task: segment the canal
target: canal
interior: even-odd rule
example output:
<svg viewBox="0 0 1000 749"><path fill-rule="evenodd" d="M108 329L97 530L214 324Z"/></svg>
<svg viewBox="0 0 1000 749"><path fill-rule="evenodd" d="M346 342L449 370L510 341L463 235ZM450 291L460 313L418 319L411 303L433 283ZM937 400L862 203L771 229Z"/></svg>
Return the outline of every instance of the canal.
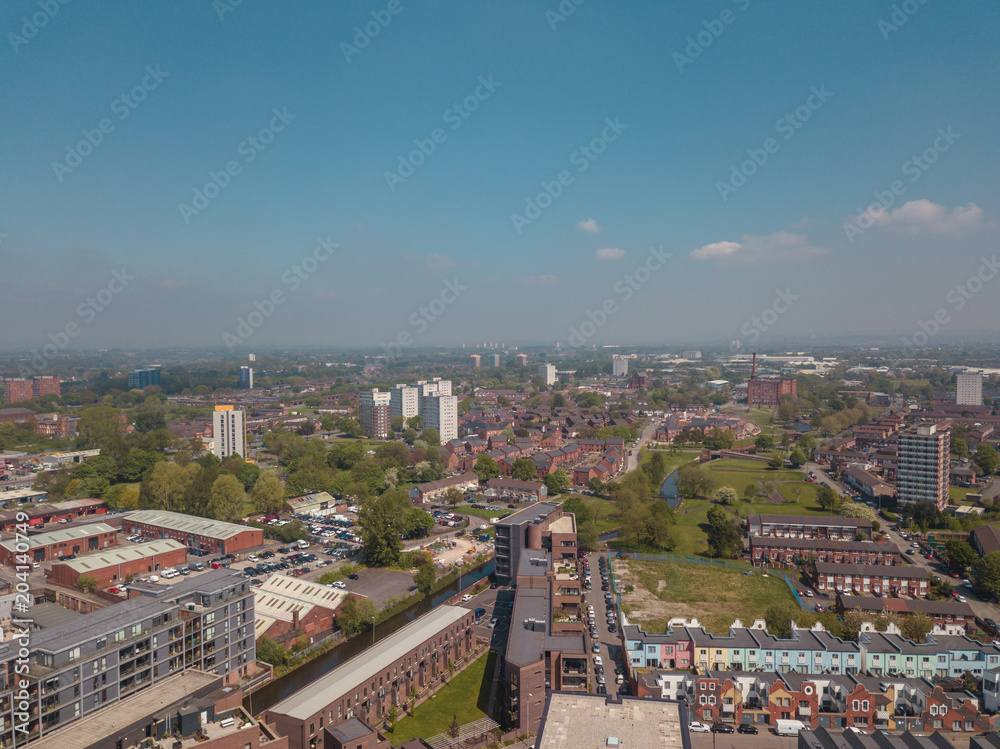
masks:
<svg viewBox="0 0 1000 749"><path fill-rule="evenodd" d="M678 471L676 470L667 476L662 485L660 491L660 496L665 499L672 508L679 507L680 501L677 484Z"/></svg>
<svg viewBox="0 0 1000 749"><path fill-rule="evenodd" d="M311 661L305 663L244 697L244 708L253 715L257 715L316 679L357 655L373 644L371 633L361 633ZM467 588L492 574L495 569L495 561L491 559L482 566L467 573L430 597L419 600L409 608L393 616L375 627L374 641L380 641L455 595L461 589Z"/></svg>

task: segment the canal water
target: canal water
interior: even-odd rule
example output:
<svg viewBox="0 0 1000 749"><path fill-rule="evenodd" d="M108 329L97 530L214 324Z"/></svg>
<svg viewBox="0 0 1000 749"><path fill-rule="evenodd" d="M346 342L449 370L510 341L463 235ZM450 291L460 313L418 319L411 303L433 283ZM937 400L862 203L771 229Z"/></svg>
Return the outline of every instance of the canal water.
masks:
<svg viewBox="0 0 1000 749"><path fill-rule="evenodd" d="M660 496L667 500L668 504L674 509L679 505L680 501L677 485L677 481L678 471L676 470L667 476L662 485L660 491Z"/></svg>
<svg viewBox="0 0 1000 749"><path fill-rule="evenodd" d="M257 715L316 679L372 646L371 632L363 632L316 658L301 665L293 670L244 697L244 708L253 715ZM412 606L376 626L374 640L380 641L447 600L459 592L459 580L455 580L450 585L428 598L421 599ZM467 588L492 574L495 570L495 560L490 560L481 567L461 576L461 588Z"/></svg>

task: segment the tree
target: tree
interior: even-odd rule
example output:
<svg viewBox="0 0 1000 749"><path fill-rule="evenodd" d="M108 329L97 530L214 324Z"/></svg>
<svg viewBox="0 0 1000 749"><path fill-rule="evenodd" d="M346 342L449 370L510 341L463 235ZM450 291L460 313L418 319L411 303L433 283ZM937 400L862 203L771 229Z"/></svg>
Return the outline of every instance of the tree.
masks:
<svg viewBox="0 0 1000 749"><path fill-rule="evenodd" d="M769 606L765 611L764 617L768 633L782 639L788 639L791 635L791 624L794 614L790 604L786 603L777 603Z"/></svg>
<svg viewBox="0 0 1000 749"><path fill-rule="evenodd" d="M340 419L337 425L340 430L348 437L361 437L364 433L358 421L352 418L346 417Z"/></svg>
<svg viewBox="0 0 1000 749"><path fill-rule="evenodd" d="M379 614L378 608L370 598L358 598L348 595L341 604L337 613L337 623L344 634L349 637L364 630L374 627L377 622Z"/></svg>
<svg viewBox="0 0 1000 749"><path fill-rule="evenodd" d="M445 492L444 499L445 503L453 507L463 500L463 494L455 487L451 487Z"/></svg>
<svg viewBox="0 0 1000 749"><path fill-rule="evenodd" d="M564 396L560 393L555 393L550 400L551 407L556 408L564 408L566 405L566 400Z"/></svg>
<svg viewBox="0 0 1000 749"><path fill-rule="evenodd" d="M285 491L275 471L268 470L261 473L259 477L251 490L250 497L257 511L263 513L277 513L283 510L285 506Z"/></svg>
<svg viewBox="0 0 1000 749"><path fill-rule="evenodd" d="M712 489L713 481L710 475L703 469L689 462L678 470L678 492L684 496L691 498L708 495Z"/></svg>
<svg viewBox="0 0 1000 749"><path fill-rule="evenodd" d="M426 428L421 432L420 439L427 443L428 446L437 447L441 444L440 434L438 430L433 428Z"/></svg>
<svg viewBox="0 0 1000 749"><path fill-rule="evenodd" d="M499 468L495 460L489 455L485 453L480 453L473 468L473 471L482 483L492 478L499 476L500 472Z"/></svg>
<svg viewBox="0 0 1000 749"><path fill-rule="evenodd" d="M423 425L422 415L414 415L416 416L410 417L406 420L406 424L407 428L412 429L416 431L421 429Z"/></svg>
<svg viewBox="0 0 1000 749"><path fill-rule="evenodd" d="M560 468L555 471L545 476L543 482L547 489L549 497L564 493L569 490L570 484L566 471Z"/></svg>
<svg viewBox="0 0 1000 749"><path fill-rule="evenodd" d="M288 652L280 645L267 635L263 635L256 641L256 652L258 659L274 666L279 666L287 664L288 660Z"/></svg>
<svg viewBox="0 0 1000 749"><path fill-rule="evenodd" d="M708 511L707 516L710 526L708 533L708 544L709 550L713 557L722 558L735 558L741 555L743 549L741 533L730 514L717 505L713 505Z"/></svg>
<svg viewBox="0 0 1000 749"><path fill-rule="evenodd" d="M96 578L90 575L84 574L79 576L76 583L76 587L86 592L91 592L98 587L98 582Z"/></svg>
<svg viewBox="0 0 1000 749"><path fill-rule="evenodd" d="M400 415L391 417L390 421L391 429L396 432L401 432L405 429L404 422L404 417Z"/></svg>
<svg viewBox="0 0 1000 749"><path fill-rule="evenodd" d="M600 494L603 489L603 482L597 477L592 477L588 482L588 487L592 492L596 494Z"/></svg>
<svg viewBox="0 0 1000 749"><path fill-rule="evenodd" d="M399 490L391 490L380 496L370 499L361 506L358 517L365 556L369 565L383 567L390 566L398 562L401 551L401 537L411 530L407 520L411 510L417 510L425 515L428 513L414 507L406 494Z"/></svg>
<svg viewBox="0 0 1000 749"><path fill-rule="evenodd" d="M867 532L860 530L858 530L855 535L855 541L865 541L869 540L869 536Z"/></svg>
<svg viewBox="0 0 1000 749"><path fill-rule="evenodd" d="M210 517L230 523L235 522L244 516L244 506L246 502L246 494L242 485L236 477L228 473L221 473L213 483L207 509Z"/></svg>
<svg viewBox="0 0 1000 749"><path fill-rule="evenodd" d="M537 472L535 464L530 458L517 458L512 465L512 478L524 481L533 481L537 480Z"/></svg>
<svg viewBox="0 0 1000 749"><path fill-rule="evenodd" d="M843 517L867 519L874 522L877 518L877 515L874 509L862 503L844 499L841 503L838 512Z"/></svg>
<svg viewBox="0 0 1000 749"><path fill-rule="evenodd" d="M418 590L426 595L430 593L433 586L436 580L436 570L432 562L428 562L418 567L413 577L413 581Z"/></svg>
<svg viewBox="0 0 1000 749"><path fill-rule="evenodd" d="M997 472L1000 467L1000 455L995 448L987 444L981 444L977 449L973 461L985 477Z"/></svg>
<svg viewBox="0 0 1000 749"><path fill-rule="evenodd" d="M969 455L968 446L966 440L960 437L955 437L951 442L951 446L950 451L952 455L961 459L967 458Z"/></svg>
<svg viewBox="0 0 1000 749"><path fill-rule="evenodd" d="M768 461L767 465L769 469L779 469L783 467L784 463L782 459L779 455L775 455Z"/></svg>
<svg viewBox="0 0 1000 749"><path fill-rule="evenodd" d="M756 438L754 443L758 451L765 452L774 449L774 439L769 435L761 434Z"/></svg>
<svg viewBox="0 0 1000 749"><path fill-rule="evenodd" d="M978 555L969 543L964 540L948 540L945 545L945 550L950 567L954 570L961 571L973 566L978 561Z"/></svg>
<svg viewBox="0 0 1000 749"><path fill-rule="evenodd" d="M800 448L796 447L789 455L789 461L792 467L797 469L804 465L807 461L807 456Z"/></svg>
<svg viewBox="0 0 1000 749"><path fill-rule="evenodd" d="M139 506L144 509L154 509L181 512L187 511L186 498L196 478L204 470L197 462L182 466L167 462L157 462L142 482L140 489Z"/></svg>
<svg viewBox="0 0 1000 749"><path fill-rule="evenodd" d="M236 473L237 477L243 485L245 490L249 491L253 488L261 474L261 468L253 463L245 462Z"/></svg>
<svg viewBox="0 0 1000 749"><path fill-rule="evenodd" d="M900 619L899 624L902 636L915 642L923 642L926 636L931 630L933 626L933 621L926 613L920 612L916 612L905 615Z"/></svg>
<svg viewBox="0 0 1000 749"><path fill-rule="evenodd" d="M973 578L976 584L981 590L994 595L1000 594L1000 551L996 551L988 554L980 559L976 565L973 572Z"/></svg>
<svg viewBox="0 0 1000 749"><path fill-rule="evenodd" d="M835 490L827 486L818 486L816 496L817 505L822 509L829 512L835 511L839 503L839 496Z"/></svg>
<svg viewBox="0 0 1000 749"><path fill-rule="evenodd" d="M453 714L453 719L448 731L448 735L453 738L458 738L460 731L460 725L458 721L457 714Z"/></svg>
<svg viewBox="0 0 1000 749"><path fill-rule="evenodd" d="M715 499L721 504L725 505L729 504L733 504L738 501L739 497L737 491L732 487L728 485L725 485L716 490L714 494Z"/></svg>

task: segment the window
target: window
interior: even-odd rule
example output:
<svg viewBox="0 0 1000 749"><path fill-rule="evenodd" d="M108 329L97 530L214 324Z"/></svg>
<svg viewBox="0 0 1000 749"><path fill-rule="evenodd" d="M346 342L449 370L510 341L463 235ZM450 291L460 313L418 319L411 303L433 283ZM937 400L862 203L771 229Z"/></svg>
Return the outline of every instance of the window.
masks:
<svg viewBox="0 0 1000 749"><path fill-rule="evenodd" d="M80 657L80 648L76 647L69 651L68 656L69 661L74 661Z"/></svg>

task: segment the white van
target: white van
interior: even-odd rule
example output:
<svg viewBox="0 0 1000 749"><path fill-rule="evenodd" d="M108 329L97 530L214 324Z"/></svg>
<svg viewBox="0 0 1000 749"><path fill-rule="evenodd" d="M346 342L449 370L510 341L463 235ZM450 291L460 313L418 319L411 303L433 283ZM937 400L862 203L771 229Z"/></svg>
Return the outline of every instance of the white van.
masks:
<svg viewBox="0 0 1000 749"><path fill-rule="evenodd" d="M800 730L805 730L806 726L801 720L790 720L780 719L776 721L776 734L782 736L797 736Z"/></svg>
<svg viewBox="0 0 1000 749"><path fill-rule="evenodd" d="M165 570L161 573L162 577L166 579L171 579L180 575L174 568L170 568Z"/></svg>

